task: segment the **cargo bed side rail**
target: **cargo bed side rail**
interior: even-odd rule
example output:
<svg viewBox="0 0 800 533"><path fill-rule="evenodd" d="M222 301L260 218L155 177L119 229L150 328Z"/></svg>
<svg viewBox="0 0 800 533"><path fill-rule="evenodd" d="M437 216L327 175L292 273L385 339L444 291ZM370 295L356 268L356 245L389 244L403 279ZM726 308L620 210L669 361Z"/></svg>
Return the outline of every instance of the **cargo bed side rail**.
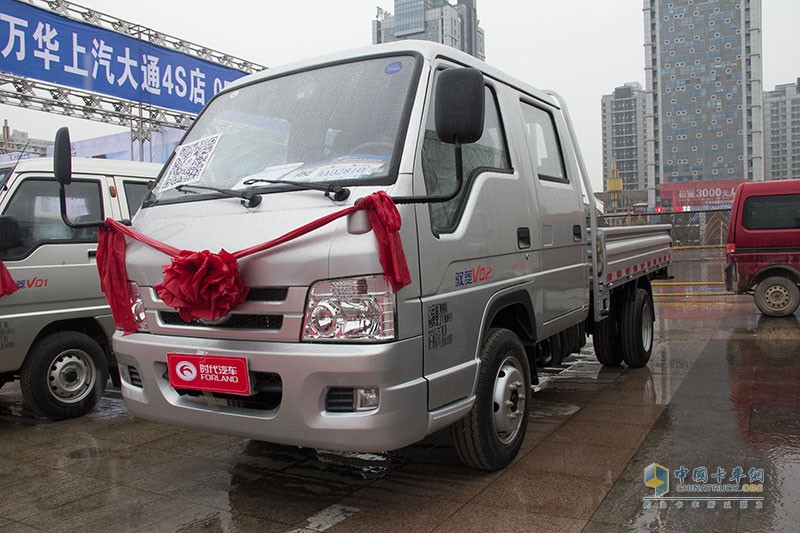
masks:
<svg viewBox="0 0 800 533"><path fill-rule="evenodd" d="M601 279L596 280L596 284L602 286L604 292L635 279L666 268L672 259L672 242L670 234L671 225L667 224L654 225L606 228L598 228L597 233L599 244L598 248L600 263L598 267Z"/></svg>

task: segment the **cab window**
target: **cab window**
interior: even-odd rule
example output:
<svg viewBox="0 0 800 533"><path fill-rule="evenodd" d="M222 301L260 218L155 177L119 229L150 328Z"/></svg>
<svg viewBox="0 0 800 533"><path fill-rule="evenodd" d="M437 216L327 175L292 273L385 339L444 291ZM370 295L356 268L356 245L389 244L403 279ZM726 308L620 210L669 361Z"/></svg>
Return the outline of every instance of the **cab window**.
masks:
<svg viewBox="0 0 800 533"><path fill-rule="evenodd" d="M476 143L462 145L464 183L460 192L455 198L447 202L429 204L433 231L438 234L455 230L475 176L485 170L508 171L510 168L504 133L494 92L488 85L485 89L485 113L483 134ZM428 113L425 135L422 150L422 166L428 196L441 196L450 194L457 187L453 146L440 141L435 130L435 112L433 102Z"/></svg>
<svg viewBox="0 0 800 533"><path fill-rule="evenodd" d="M125 193L129 216L132 218L139 210L145 197L149 191L149 188L147 183L136 181L127 181L128 180L122 182Z"/></svg>
<svg viewBox="0 0 800 533"><path fill-rule="evenodd" d="M800 193L776 196L756 196L745 199L742 222L745 229L753 230L800 229Z"/></svg>
<svg viewBox="0 0 800 533"><path fill-rule="evenodd" d="M63 223L60 211L59 184L53 180L32 178L24 181L18 187L3 214L16 218L21 232L21 245L1 252L4 257L25 256L32 250L42 244L68 242L92 242L97 240L97 228L85 228L73 229ZM75 180L66 188L67 194L66 200L68 213L72 221L78 223L103 219L102 201L100 185L97 181L83 181Z"/></svg>
<svg viewBox="0 0 800 533"><path fill-rule="evenodd" d="M537 174L540 180L563 182L568 182L567 176L564 167L563 157L558 140L554 122L551 114L544 110L529 104L521 102L525 130L528 147Z"/></svg>

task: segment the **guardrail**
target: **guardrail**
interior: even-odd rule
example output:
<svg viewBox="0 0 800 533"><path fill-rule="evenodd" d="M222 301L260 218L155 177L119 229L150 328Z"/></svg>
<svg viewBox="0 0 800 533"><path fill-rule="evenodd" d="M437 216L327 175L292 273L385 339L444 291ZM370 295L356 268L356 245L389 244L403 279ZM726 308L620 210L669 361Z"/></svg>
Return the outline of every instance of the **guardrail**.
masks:
<svg viewBox="0 0 800 533"><path fill-rule="evenodd" d="M653 281L654 295L659 296L718 296L731 295L724 288L725 246L729 227L730 209L708 209L684 212L607 214L598 217L600 225L613 226L629 226L659 224L672 224L673 252L670 268L671 281Z"/></svg>

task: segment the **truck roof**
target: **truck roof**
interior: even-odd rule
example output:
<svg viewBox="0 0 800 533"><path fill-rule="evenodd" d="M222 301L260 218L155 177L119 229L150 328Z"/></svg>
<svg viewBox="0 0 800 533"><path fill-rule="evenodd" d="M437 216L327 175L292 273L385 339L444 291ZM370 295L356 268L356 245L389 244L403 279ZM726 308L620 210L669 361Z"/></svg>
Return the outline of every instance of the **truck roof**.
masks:
<svg viewBox="0 0 800 533"><path fill-rule="evenodd" d="M72 158L72 169L74 173L97 174L109 174L148 178L155 178L158 174L162 165L157 163L89 158ZM16 173L27 172L53 172L53 158L44 158L22 159L18 163L11 161L0 163L0 169L7 168L13 168L16 163Z"/></svg>
<svg viewBox="0 0 800 533"><path fill-rule="evenodd" d="M480 70L487 76L501 81L550 104L556 107L560 107L557 101L546 91L540 90L505 73L472 56L454 48L437 43L420 40L404 40L394 42L375 45L337 52L326 55L295 62L272 68L242 77L230 84L225 90L232 89L258 81L320 66L326 64L331 64L355 58L364 58L405 52L422 55L426 60L431 61L437 58L443 58Z"/></svg>

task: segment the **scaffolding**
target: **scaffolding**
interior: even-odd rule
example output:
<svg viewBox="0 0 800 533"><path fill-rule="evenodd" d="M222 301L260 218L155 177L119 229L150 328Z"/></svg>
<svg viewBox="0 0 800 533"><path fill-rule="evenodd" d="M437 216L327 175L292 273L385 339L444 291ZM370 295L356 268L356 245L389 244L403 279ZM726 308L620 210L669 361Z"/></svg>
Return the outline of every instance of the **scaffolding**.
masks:
<svg viewBox="0 0 800 533"><path fill-rule="evenodd" d="M22 77L6 73L0 73L0 104L23 108L111 124L130 127L132 143L139 143L139 153L143 155L145 143L150 141L153 130L163 127L187 129L194 118L194 114L164 108ZM65 0L23 0L28 4L80 22L87 23L219 65L235 69L248 74L266 69L267 67L129 22L79 5ZM0 141L0 154L19 150L18 143Z"/></svg>

